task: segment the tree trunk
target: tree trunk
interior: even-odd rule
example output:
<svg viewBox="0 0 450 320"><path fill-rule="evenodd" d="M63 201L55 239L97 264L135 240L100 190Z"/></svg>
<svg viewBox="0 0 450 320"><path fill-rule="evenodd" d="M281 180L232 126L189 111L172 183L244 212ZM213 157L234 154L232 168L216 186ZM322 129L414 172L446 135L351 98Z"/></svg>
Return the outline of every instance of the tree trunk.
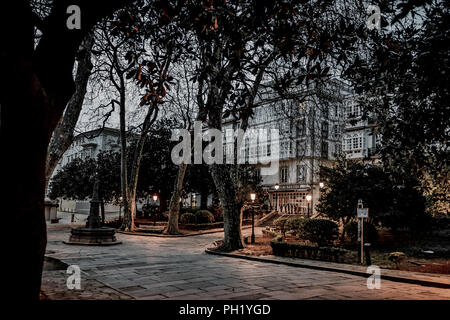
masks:
<svg viewBox="0 0 450 320"><path fill-rule="evenodd" d="M223 243L219 249L225 251L231 251L243 248L241 229L241 214L240 209L241 205L236 201L236 195L235 186L230 175L230 173L226 165L212 164L210 167L210 171L217 189L222 206L224 223L224 239Z"/></svg>
<svg viewBox="0 0 450 320"><path fill-rule="evenodd" d="M179 234L180 232L178 227L178 223L180 206L181 195L183 184L185 174L187 168L187 164L181 163L178 170L177 177L175 181L174 188L169 207L169 211L168 224L165 233L170 234Z"/></svg>
<svg viewBox="0 0 450 320"><path fill-rule="evenodd" d="M128 194L129 192L129 199L131 211L131 217L134 225L134 221L136 214L136 197L138 180L140 165L142 157L144 147L149 129L156 119L157 115L157 110L153 107L149 107L146 117L143 124L143 128L138 142L135 149L134 153L132 166L131 171L129 187Z"/></svg>
<svg viewBox="0 0 450 320"><path fill-rule="evenodd" d="M121 187L123 202L124 213L123 217L123 221L121 229L127 231L134 231L134 221L133 217L132 212L129 205L128 180L127 165L127 152L126 129L126 125L125 120L126 110L125 105L126 101L125 92L125 85L123 75L120 75L120 86L121 84L120 93L120 133L121 155Z"/></svg>
<svg viewBox="0 0 450 320"><path fill-rule="evenodd" d="M1 89L0 98L0 144L5 153L1 157L1 166L2 212L8 225L3 228L15 233L5 237L11 241L5 246L6 250L3 254L7 259L5 274L12 280L12 285L5 284L2 288L7 294L8 299L20 301L35 300L39 298L44 256L46 245L46 224L44 215L45 167L47 148L52 130L58 121L47 112L50 107L49 102L32 70L32 61L22 55L14 56L2 55L0 67L2 71L0 77L0 85Z"/></svg>
<svg viewBox="0 0 450 320"><path fill-rule="evenodd" d="M7 299L13 301L39 300L42 271L47 238L44 213L45 171L48 147L52 133L61 117L68 102L74 91L72 75L74 55L87 31L103 16L110 13L126 1L113 1L97 10L92 10L92 4L86 3L86 12L83 29L75 31L60 27L66 18L66 5L62 2L55 1L50 14L45 23L46 27L36 49L34 39L34 19L28 1L1 2L0 15L1 30L9 30L11 18L21 21L14 26L14 32L3 32L0 52L0 145L6 154L1 157L1 194L2 211L8 224L4 231L11 231L10 240L3 254L7 259L5 274L14 281L6 281L2 287Z"/></svg>
<svg viewBox="0 0 450 320"><path fill-rule="evenodd" d="M46 189L50 179L57 165L64 154L73 142L74 134L74 130L79 118L82 108L88 82L92 70L91 55L91 51L93 44L93 37L92 33L89 33L81 47L79 53L78 63L75 81L75 91L68 103L63 117L54 131L48 148L48 152L46 164L46 169L45 173L46 177Z"/></svg>
<svg viewBox="0 0 450 320"><path fill-rule="evenodd" d="M230 171L226 164L212 164L209 168L211 174L219 196L220 201L222 206L224 223L224 240L219 250L228 251L237 250L243 248L243 244L241 230L241 204L237 200L236 187L232 179ZM209 111L209 128L213 128L221 130L222 126L222 109L217 107Z"/></svg>

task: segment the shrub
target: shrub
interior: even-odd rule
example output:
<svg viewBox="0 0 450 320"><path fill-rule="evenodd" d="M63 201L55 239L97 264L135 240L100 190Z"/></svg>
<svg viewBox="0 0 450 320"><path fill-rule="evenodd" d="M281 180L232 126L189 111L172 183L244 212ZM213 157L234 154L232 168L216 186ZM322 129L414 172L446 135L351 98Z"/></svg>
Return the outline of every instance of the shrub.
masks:
<svg viewBox="0 0 450 320"><path fill-rule="evenodd" d="M297 233L301 228L306 219L302 217L289 217L286 222L285 225L285 229L288 230L293 231Z"/></svg>
<svg viewBox="0 0 450 320"><path fill-rule="evenodd" d="M378 238L378 231L374 225L366 221L364 223L364 236L366 240L363 241L367 242L366 241L370 243L376 243L376 242ZM346 236L346 238L350 240L353 244L357 242L358 233L357 235L357 225L358 225L357 221L353 221L349 223L344 227L344 232Z"/></svg>
<svg viewBox="0 0 450 320"><path fill-rule="evenodd" d="M303 239L316 243L320 246L328 245L337 238L338 234L338 225L334 222L330 220L322 219L304 219L298 231L299 236Z"/></svg>
<svg viewBox="0 0 450 320"><path fill-rule="evenodd" d="M349 251L340 248L330 247L321 247L309 245L305 245L296 243L281 242L278 237L271 241L271 246L273 250L273 255L297 258L315 259L319 260L341 262L343 258Z"/></svg>
<svg viewBox="0 0 450 320"><path fill-rule="evenodd" d="M206 210L198 210L195 214L195 219L197 224L207 223L211 223L214 222L214 217L212 213L210 211Z"/></svg>
<svg viewBox="0 0 450 320"><path fill-rule="evenodd" d="M183 224L192 224L196 223L196 217L193 213L187 212L185 213L183 213L180 217L180 222Z"/></svg>

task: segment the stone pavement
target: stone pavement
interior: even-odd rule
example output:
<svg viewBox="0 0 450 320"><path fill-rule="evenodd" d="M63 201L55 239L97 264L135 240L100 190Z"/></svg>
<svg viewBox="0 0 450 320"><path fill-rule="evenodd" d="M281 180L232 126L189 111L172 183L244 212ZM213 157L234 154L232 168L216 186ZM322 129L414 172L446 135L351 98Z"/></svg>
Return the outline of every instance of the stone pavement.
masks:
<svg viewBox="0 0 450 320"><path fill-rule="evenodd" d="M113 290L104 295L96 294L99 299L115 299L131 297L137 299L190 299L194 300L239 299L334 299L338 300L357 299L450 299L450 290L382 280L380 289L369 290L364 277L328 271L314 270L206 254L204 250L214 241L222 238L223 232L192 237L175 238L145 237L122 234L117 234L118 239L124 244L109 247L68 246L61 243L69 237L69 230L54 229L48 231L47 256L57 258L69 265L79 265L82 271L81 285L84 295L64 288L64 275L60 272L59 289L52 291L51 274L44 272L43 291L52 299L64 299L75 298L88 299L94 295L85 291L94 290ZM88 281L93 284L83 286ZM261 233L261 228L257 228L257 232ZM248 234L251 230L244 230Z"/></svg>

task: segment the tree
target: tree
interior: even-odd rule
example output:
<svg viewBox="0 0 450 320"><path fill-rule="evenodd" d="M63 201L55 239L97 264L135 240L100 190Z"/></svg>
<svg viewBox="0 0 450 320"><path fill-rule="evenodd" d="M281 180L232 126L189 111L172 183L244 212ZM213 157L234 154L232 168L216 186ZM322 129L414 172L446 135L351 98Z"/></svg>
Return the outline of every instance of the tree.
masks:
<svg viewBox="0 0 450 320"><path fill-rule="evenodd" d="M59 170L51 180L49 196L53 199L59 198L75 200L85 200L91 198L94 184L97 178L99 182L99 192L102 203L107 202L118 202L120 195L120 154L116 152L104 151L99 154L96 159L89 158L83 159L74 159Z"/></svg>
<svg viewBox="0 0 450 320"><path fill-rule="evenodd" d="M365 21L361 22L357 32L359 39L354 55L348 55L349 62L344 76L354 85L367 116L373 116L380 127L381 141L379 147L385 166L407 175L416 175L422 180L421 189L434 203L434 212L444 214L449 213L450 193L449 145L450 137L450 110L448 103L450 97L448 88L449 78L449 63L448 54L450 50L449 38L450 4L445 1L406 1L380 1L379 6L382 13L381 29L368 30L364 25ZM358 24L354 22L343 21L341 25Z"/></svg>
<svg viewBox="0 0 450 320"><path fill-rule="evenodd" d="M320 201L316 208L319 213L323 214L336 221L341 221L345 226L355 218L358 200L362 199L364 206L369 208L369 220L376 224L381 224L392 229L409 228L413 230L426 229L427 215L425 211L425 198L416 190L417 180L413 177L398 176L395 172L390 171L376 165L341 159L334 168L321 167L321 171L326 182L321 194Z"/></svg>
<svg viewBox="0 0 450 320"><path fill-rule="evenodd" d="M200 193L201 196L200 201L200 209L205 210L207 209L207 199L210 194L216 192L214 182L208 170L208 166L204 164L192 164L188 165L185 180L185 186L184 188L185 192L189 192Z"/></svg>
<svg viewBox="0 0 450 320"><path fill-rule="evenodd" d="M226 1L209 3L204 11L204 4L195 3L188 7L188 17L195 22L190 29L196 37L196 45L200 53L198 71L194 79L198 84L197 100L201 119L207 122L209 128L222 130L222 117L232 114L242 121L241 128L245 130L247 125L247 119L252 116L252 106L265 71L272 62L292 61L300 72L288 73L276 82L279 90L295 82L299 84L326 76L328 69L323 67L324 58L330 50L331 35L321 24L325 18L323 14L329 3L320 1L305 2L293 1L288 3L272 1L262 2ZM242 248L240 213L241 202L227 166L215 163L210 166L210 171L215 183L224 212L224 240L220 249L228 251Z"/></svg>
<svg viewBox="0 0 450 320"><path fill-rule="evenodd" d="M158 194L160 202L161 210L166 210L166 203L172 193L172 183L175 179L177 174L177 168L171 159L171 149L175 143L170 140L172 131L177 122L172 119L162 119L156 121L149 131L143 149L139 178L136 193L137 197L142 197L147 196L150 192L154 192ZM131 144L131 148L135 147Z"/></svg>
<svg viewBox="0 0 450 320"><path fill-rule="evenodd" d="M106 54L108 67L106 72L117 91L119 95L120 118L122 165L122 186L124 210L123 230L133 231L136 202L136 191L139 175L139 167L147 134L155 121L163 104L172 79L169 74L169 70L180 54L184 35L178 31L176 25L168 19L162 22L161 4L149 1L139 1L133 6L129 6L119 11L110 21L106 21L102 27L102 35L105 40L103 50ZM125 108L126 98L126 82L127 78L143 90L139 106L148 108L142 124L138 126L140 130L138 139L132 152L127 147L126 138ZM128 151L132 153L130 171L128 173L127 156Z"/></svg>
<svg viewBox="0 0 450 320"><path fill-rule="evenodd" d="M100 153L97 158L75 159L64 166L55 175L51 181L49 196L54 199L59 198L78 200L82 200L89 199L92 195L92 191L95 180L99 180L99 188L101 197L104 202L110 202L117 203L121 194L121 156L120 152L105 151ZM170 141L172 121L166 120L157 121L154 127L149 130L143 151L141 160L139 182L136 187L136 196L140 198L148 196L150 191L157 191L161 198L161 203L170 196L171 188L167 181L172 181L175 177L176 166L170 161L170 153L171 143ZM138 141L130 143L130 147L134 149ZM128 161L130 168L132 165L132 161ZM130 153L128 157L133 157L134 155ZM148 189L151 185L152 190Z"/></svg>
<svg viewBox="0 0 450 320"><path fill-rule="evenodd" d="M15 263L8 267L8 274L15 279L14 285L5 287L10 298L24 299L38 299L46 241L46 227L44 217L45 169L47 150L52 133L61 117L68 102L75 90L72 74L76 54L82 41L95 23L129 1L125 0L99 1L62 1L42 2L50 8L44 16L40 16L30 5L29 1L10 1L2 2L0 12L2 39L0 58L0 82L2 89L0 94L1 114L0 139L2 148L9 151L12 156L3 158L2 173L2 188L5 192L4 210L11 213L11 225L21 226L23 234L6 253ZM68 7L75 3L83 8L81 23L81 29L68 29L66 22L69 16L66 12ZM34 28L39 29L40 36L36 45ZM11 32L11 18L21 23L15 23L14 32ZM17 130L18 122L22 126L23 130Z"/></svg>

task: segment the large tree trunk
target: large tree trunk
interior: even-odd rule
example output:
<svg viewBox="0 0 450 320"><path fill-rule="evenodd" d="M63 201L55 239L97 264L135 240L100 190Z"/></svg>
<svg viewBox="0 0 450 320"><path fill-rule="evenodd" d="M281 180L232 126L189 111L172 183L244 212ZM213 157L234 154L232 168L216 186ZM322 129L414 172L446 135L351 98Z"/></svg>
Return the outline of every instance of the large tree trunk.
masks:
<svg viewBox="0 0 450 320"><path fill-rule="evenodd" d="M11 235L6 235L5 251L3 255L7 261L4 265L6 269L4 274L13 281L7 281L2 288L8 299L19 301L38 299L40 290L41 280L46 243L46 224L44 215L45 167L47 148L51 133L58 119L48 112L52 106L43 90L39 81L34 72L31 55L27 56L23 43L7 42L11 39L3 39L3 46L9 44L8 50L2 46L0 57L0 108L0 144L3 151L1 162L1 200L2 207L1 211L7 224L3 227L5 232L11 231ZM20 29L13 37L21 38L20 32L21 26L16 26Z"/></svg>
<svg viewBox="0 0 450 320"><path fill-rule="evenodd" d="M73 142L74 134L74 130L79 118L81 112L89 78L93 66L91 62L91 51L93 44L93 37L92 33L89 33L82 45L78 54L78 63L75 81L75 91L68 103L63 117L54 131L49 145L45 171L46 181L46 188L56 167L63 155Z"/></svg>
<svg viewBox="0 0 450 320"><path fill-rule="evenodd" d="M224 239L223 243L219 249L226 251L231 251L243 248L241 229L241 214L240 209L241 205L236 200L236 193L235 186L230 175L230 173L226 165L220 164L210 165L210 171L217 189L223 212L224 226Z"/></svg>
<svg viewBox="0 0 450 320"><path fill-rule="evenodd" d="M5 273L12 280L13 286L6 285L1 288L7 293L8 299L20 301L39 298L42 269L46 243L46 224L44 216L45 174L46 149L50 134L45 124L46 122L44 110L45 106L34 100L34 95L16 79L10 79L12 86L20 87L25 90L17 90L17 95L13 95L13 100L1 100L1 145L3 150L8 150L9 155L2 156L1 176L2 194L2 212L7 223L4 228L13 233L5 238L12 242L6 245L6 250L3 254L7 260ZM12 89L2 86L3 90ZM21 130L16 127L20 122ZM25 78L22 82L26 82Z"/></svg>
<svg viewBox="0 0 450 320"><path fill-rule="evenodd" d="M52 10L45 22L45 29L37 47L34 41L34 24L37 20L32 16L29 1L18 1L4 2L0 3L0 30L2 30L2 44L0 48L0 146L7 154L3 156L1 168L2 210L8 223L4 231L11 231L10 240L3 254L7 259L5 274L14 281L6 281L2 287L7 299L18 301L37 300L39 296L46 243L46 226L44 214L45 174L47 151L51 136L74 90L72 75L74 56L86 32L103 16L110 13L121 4L125 4L125 0L113 0L93 11L93 3L86 3L82 29L75 31L65 28L67 3L54 0ZM11 18L21 21L14 26L14 32L9 32Z"/></svg>
<svg viewBox="0 0 450 320"><path fill-rule="evenodd" d="M180 232L178 226L179 213L181 196L184 178L187 168L187 164L181 163L178 170L177 177L175 181L174 188L171 199L169 207L169 211L168 224L165 233L170 234L179 234Z"/></svg>
<svg viewBox="0 0 450 320"><path fill-rule="evenodd" d="M229 251L237 250L243 248L243 244L241 230L241 204L237 200L236 187L231 176L230 170L228 166L224 164L213 164L208 168L211 174L219 196L220 201L222 206L224 223L224 242L218 250ZM209 111L209 127L221 130L222 126L222 109L217 107Z"/></svg>

